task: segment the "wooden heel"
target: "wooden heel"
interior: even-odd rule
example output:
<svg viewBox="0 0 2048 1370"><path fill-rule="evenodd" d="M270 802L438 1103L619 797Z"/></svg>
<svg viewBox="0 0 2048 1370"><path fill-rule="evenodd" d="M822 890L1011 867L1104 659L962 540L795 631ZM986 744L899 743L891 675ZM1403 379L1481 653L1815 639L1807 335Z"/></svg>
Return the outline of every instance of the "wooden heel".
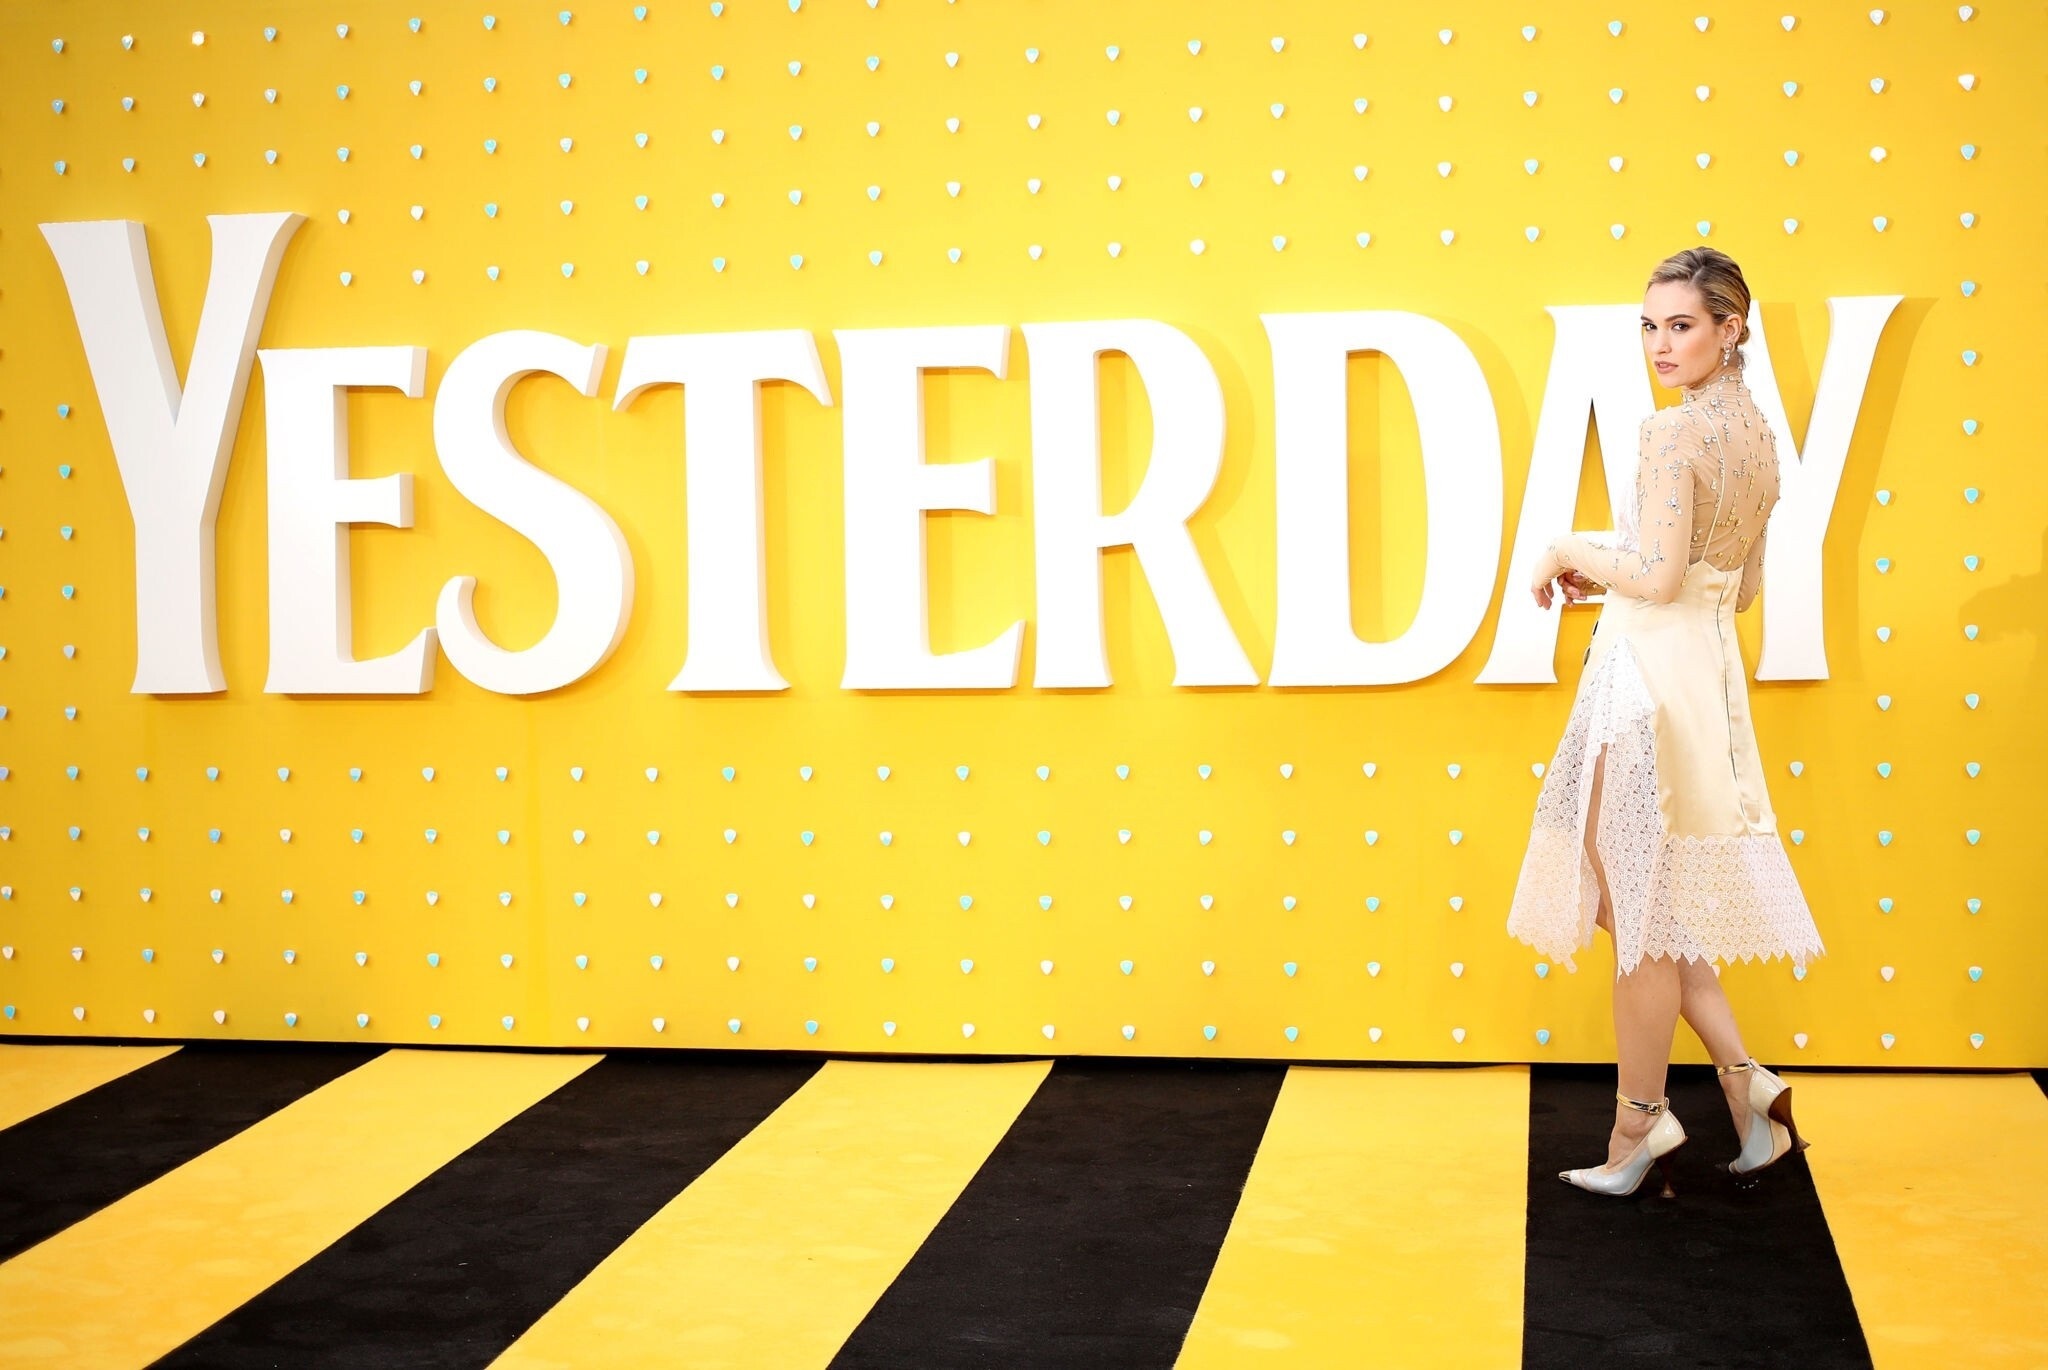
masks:
<svg viewBox="0 0 2048 1370"><path fill-rule="evenodd" d="M1786 1128L1792 1141L1792 1151L1796 1153L1807 1149L1809 1143L1802 1138L1793 1120L1790 1100L1791 1088L1788 1086L1774 1097L1768 1109L1768 1115L1775 1122Z"/></svg>

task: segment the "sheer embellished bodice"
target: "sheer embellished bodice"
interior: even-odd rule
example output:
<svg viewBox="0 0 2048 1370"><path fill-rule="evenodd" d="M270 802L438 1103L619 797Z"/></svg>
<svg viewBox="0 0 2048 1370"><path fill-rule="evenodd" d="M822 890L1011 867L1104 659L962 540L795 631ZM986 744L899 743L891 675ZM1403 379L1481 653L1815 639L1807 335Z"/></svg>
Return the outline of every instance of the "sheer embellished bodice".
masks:
<svg viewBox="0 0 2048 1370"><path fill-rule="evenodd" d="M1649 415L1641 423L1634 508L1617 510L1618 540L1569 535L1552 544L1561 563L1631 597L1669 602L1689 565L1701 561L1718 570L1741 572L1736 607L1745 609L1761 584L1767 520L1780 496L1780 474L1774 436L1736 366L1682 389L1680 402Z"/></svg>

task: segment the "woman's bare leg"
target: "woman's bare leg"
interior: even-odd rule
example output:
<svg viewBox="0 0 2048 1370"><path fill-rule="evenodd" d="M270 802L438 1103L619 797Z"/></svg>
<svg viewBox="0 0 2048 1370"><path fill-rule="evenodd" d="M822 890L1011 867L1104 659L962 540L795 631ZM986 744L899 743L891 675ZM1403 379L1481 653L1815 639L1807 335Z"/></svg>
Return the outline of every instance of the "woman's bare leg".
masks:
<svg viewBox="0 0 2048 1370"><path fill-rule="evenodd" d="M1631 1098L1648 1102L1665 1098L1666 1071L1680 1005L1680 982L1677 964L1668 959L1643 957L1632 971L1617 977L1614 990L1618 1088ZM1613 935L1611 899L1597 846L1606 753L1603 745L1594 767L1584 845L1601 894L1597 921ZM1655 1122L1654 1116L1617 1101L1607 1163L1610 1167L1626 1157Z"/></svg>
<svg viewBox="0 0 2048 1370"><path fill-rule="evenodd" d="M1681 993L1680 1012L1702 1041L1715 1065L1739 1064L1748 1059L1734 1016L1711 961L1692 962L1681 959L1678 964ZM1747 1071L1719 1076L1739 1139L1746 1136L1749 1116L1748 1099L1750 1080Z"/></svg>

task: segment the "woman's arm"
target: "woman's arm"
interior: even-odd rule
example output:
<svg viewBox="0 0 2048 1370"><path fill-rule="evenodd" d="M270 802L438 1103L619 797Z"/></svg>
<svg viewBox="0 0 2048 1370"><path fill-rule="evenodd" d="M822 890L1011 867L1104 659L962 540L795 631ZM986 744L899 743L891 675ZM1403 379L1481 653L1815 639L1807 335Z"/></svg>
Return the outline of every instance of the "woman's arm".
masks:
<svg viewBox="0 0 2048 1370"><path fill-rule="evenodd" d="M1646 418L1639 431L1639 459L1636 484L1637 526L1642 551L1608 548L1580 534L1568 534L1550 544L1550 555L1562 569L1574 569L1627 596L1665 604L1674 600L1686 570L1692 537L1693 468L1689 456L1696 440L1680 419L1660 414Z"/></svg>
<svg viewBox="0 0 2048 1370"><path fill-rule="evenodd" d="M1739 613L1747 609L1760 589L1768 529L1760 531L1743 564L1735 609Z"/></svg>

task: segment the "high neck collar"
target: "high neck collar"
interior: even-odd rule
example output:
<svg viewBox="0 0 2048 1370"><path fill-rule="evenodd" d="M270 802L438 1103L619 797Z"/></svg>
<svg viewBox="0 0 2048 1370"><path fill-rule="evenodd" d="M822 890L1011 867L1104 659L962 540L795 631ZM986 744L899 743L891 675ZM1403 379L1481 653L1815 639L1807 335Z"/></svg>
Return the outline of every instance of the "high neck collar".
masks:
<svg viewBox="0 0 2048 1370"><path fill-rule="evenodd" d="M1742 368L1731 364L1720 368L1698 384L1682 387L1682 394L1685 400L1696 401L1713 394L1725 393L1743 389Z"/></svg>

